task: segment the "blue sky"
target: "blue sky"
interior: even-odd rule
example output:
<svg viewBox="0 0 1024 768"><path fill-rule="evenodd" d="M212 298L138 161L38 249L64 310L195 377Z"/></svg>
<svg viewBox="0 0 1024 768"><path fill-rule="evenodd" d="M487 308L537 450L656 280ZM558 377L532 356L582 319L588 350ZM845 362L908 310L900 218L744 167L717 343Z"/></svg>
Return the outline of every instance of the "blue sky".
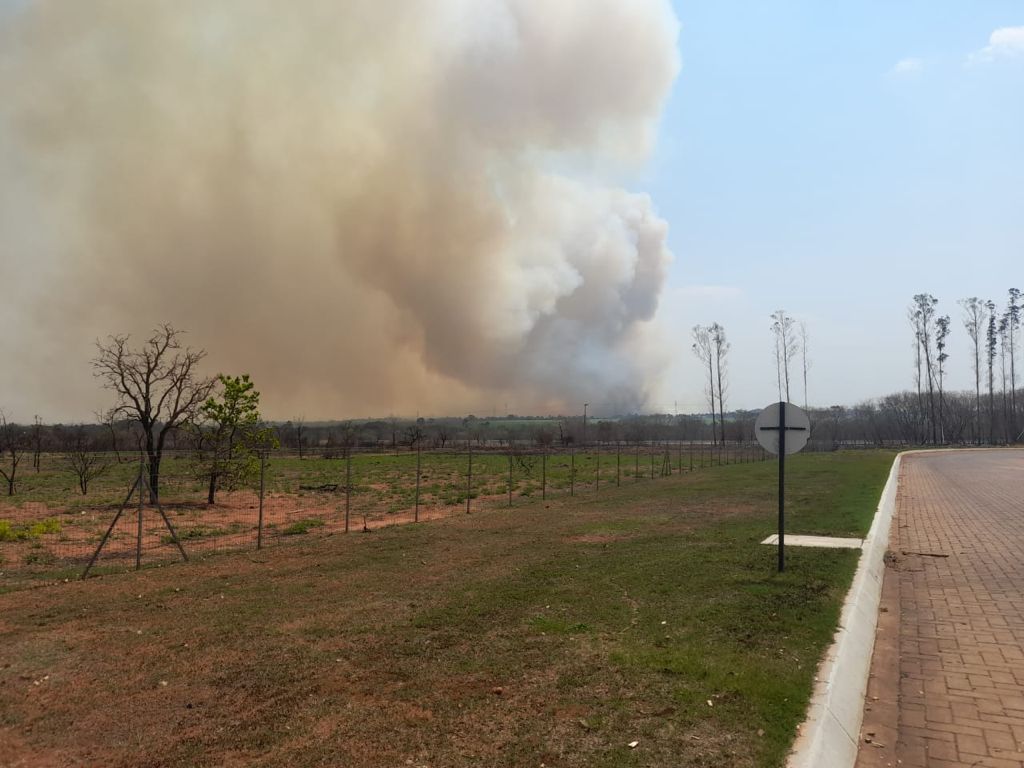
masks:
<svg viewBox="0 0 1024 768"><path fill-rule="evenodd" d="M811 339L810 404L851 403L911 385L911 337L904 313L914 292L932 292L955 323L950 380L954 388L974 385L957 299L972 295L1003 301L1008 286L1024 287L1024 38L1005 34L988 50L994 30L1024 26L1024 4L1017 2L725 2L675 3L682 26L680 44L683 66L666 110L655 156L641 183L671 226L670 244L676 258L659 315L677 335L676 360L651 406L689 410L702 404L702 386L689 350L688 329L696 323L722 322L731 336L731 406L756 408L776 398L769 314L779 307L806 321ZM791 399L804 400L798 387Z"/></svg>

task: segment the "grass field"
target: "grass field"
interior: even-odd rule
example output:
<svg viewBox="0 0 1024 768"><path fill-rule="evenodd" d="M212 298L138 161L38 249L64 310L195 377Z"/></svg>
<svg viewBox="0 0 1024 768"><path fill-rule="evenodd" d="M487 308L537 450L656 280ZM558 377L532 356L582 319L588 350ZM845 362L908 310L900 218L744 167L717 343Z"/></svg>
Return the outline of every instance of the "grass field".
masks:
<svg viewBox="0 0 1024 768"><path fill-rule="evenodd" d="M830 638L857 559L852 551L791 549L787 573L774 573L774 550L756 543L774 528L774 463L720 467L621 487L599 496L525 500L513 510L490 509L417 525L396 526L366 534L309 538L268 552L225 555L204 562L0 595L0 742L11 765L222 766L780 766L805 709L818 659ZM798 456L789 465L789 532L860 536L867 530L893 454L860 452Z"/></svg>

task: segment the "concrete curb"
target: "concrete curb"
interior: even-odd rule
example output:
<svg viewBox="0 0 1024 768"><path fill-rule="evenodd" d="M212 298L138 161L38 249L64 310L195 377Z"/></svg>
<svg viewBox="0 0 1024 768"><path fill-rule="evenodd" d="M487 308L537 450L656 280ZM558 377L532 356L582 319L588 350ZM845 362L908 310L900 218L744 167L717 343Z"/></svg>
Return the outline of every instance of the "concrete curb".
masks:
<svg viewBox="0 0 1024 768"><path fill-rule="evenodd" d="M863 546L862 553L851 587L844 602L837 632L818 669L815 686L804 722L786 764L788 768L851 768L855 765L875 636L891 523L894 512L902 457L913 451L898 454L894 460L872 524Z"/></svg>

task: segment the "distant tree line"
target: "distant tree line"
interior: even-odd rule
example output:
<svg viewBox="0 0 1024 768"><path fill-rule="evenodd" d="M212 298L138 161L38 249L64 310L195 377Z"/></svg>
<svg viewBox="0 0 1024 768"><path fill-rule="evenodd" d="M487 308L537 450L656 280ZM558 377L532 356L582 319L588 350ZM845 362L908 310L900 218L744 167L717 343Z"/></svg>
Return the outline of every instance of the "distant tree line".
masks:
<svg viewBox="0 0 1024 768"><path fill-rule="evenodd" d="M1021 320L1021 290L1009 288L1005 305L998 307L994 301L971 297L959 300L962 325L970 341L971 356L970 363L975 385L973 393L948 393L944 384L949 368L948 341L954 326L949 315L939 313L939 300L929 293L916 294L906 313L913 332L913 353L914 407L908 417L912 417L913 442L937 444L972 442L976 444L1015 443L1021 440L1020 396L1016 374L1016 360L1019 344ZM963 400L970 399L966 415Z"/></svg>

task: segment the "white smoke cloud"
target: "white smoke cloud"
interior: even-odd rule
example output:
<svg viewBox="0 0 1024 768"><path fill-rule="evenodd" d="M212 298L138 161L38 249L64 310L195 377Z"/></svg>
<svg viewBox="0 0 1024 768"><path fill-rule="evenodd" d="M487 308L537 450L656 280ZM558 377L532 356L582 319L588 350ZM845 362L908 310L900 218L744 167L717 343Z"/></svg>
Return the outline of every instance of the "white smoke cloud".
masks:
<svg viewBox="0 0 1024 768"><path fill-rule="evenodd" d="M633 343L654 315L667 268L666 228L647 197L618 189L613 181L648 157L660 112L677 70L677 23L667 0L314 0L285 4L247 0L159 2L34 0L0 18L0 246L6 300L0 323L20 330L0 340L0 355L23 362L0 373L0 397L21 417L49 406L55 418L81 416L104 399L88 372L91 340L113 332L142 332L162 321L190 329L191 344L206 347L216 369L254 374L270 415L344 416L386 411L466 411L503 399L521 411L557 409L576 399L614 398L620 408L640 405L655 366Z"/></svg>

